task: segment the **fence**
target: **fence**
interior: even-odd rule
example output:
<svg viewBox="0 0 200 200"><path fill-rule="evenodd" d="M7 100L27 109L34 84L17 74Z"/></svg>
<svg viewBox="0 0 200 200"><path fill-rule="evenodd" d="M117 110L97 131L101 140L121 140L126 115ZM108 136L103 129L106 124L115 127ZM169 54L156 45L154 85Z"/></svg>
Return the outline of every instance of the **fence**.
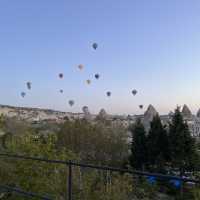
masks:
<svg viewBox="0 0 200 200"><path fill-rule="evenodd" d="M41 158L24 156L20 155L13 155L4 153L0 153L0 158L9 158L13 159L30 160L38 162L43 162L51 164L56 164L65 165L68 169L68 178L66 186L67 195L67 199L65 200L72 200L72 196L73 174L73 167L78 167L91 169L95 169L105 171L115 172L122 173L126 173L132 175L142 176L147 177L154 177L163 180L176 180L184 183L185 182L189 182L197 184L200 184L200 181L192 179L179 177L177 176L171 176L155 173L151 173L140 171L136 171L118 168L105 166L102 166L87 164L71 161L52 160ZM5 185L0 185L0 189L1 188L9 192L13 192L21 195L27 197L34 197L39 199L50 200L54 200L47 196L43 196L39 194L33 193L29 191L24 191L19 188L17 188Z"/></svg>

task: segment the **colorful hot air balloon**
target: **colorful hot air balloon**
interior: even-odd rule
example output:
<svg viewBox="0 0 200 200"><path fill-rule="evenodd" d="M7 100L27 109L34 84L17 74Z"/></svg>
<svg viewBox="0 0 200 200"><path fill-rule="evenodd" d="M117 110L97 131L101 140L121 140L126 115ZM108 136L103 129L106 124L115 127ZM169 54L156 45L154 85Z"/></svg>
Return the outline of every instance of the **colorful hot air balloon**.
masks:
<svg viewBox="0 0 200 200"><path fill-rule="evenodd" d="M109 91L106 93L109 98L111 96L111 92Z"/></svg>
<svg viewBox="0 0 200 200"><path fill-rule="evenodd" d="M81 71L84 67L82 64L79 64L78 67Z"/></svg>
<svg viewBox="0 0 200 200"><path fill-rule="evenodd" d="M25 92L21 92L21 97L25 98L24 97L26 96L26 93Z"/></svg>
<svg viewBox="0 0 200 200"><path fill-rule="evenodd" d="M93 43L92 47L94 47L92 48L96 50L98 48L98 44L97 43Z"/></svg>
<svg viewBox="0 0 200 200"><path fill-rule="evenodd" d="M59 76L60 80L61 79L64 77L63 73L60 73Z"/></svg>
<svg viewBox="0 0 200 200"><path fill-rule="evenodd" d="M75 104L74 100L69 100L69 102L68 102L71 107Z"/></svg>
<svg viewBox="0 0 200 200"><path fill-rule="evenodd" d="M88 85L91 84L91 80L87 79L89 80L86 80L86 81Z"/></svg>
<svg viewBox="0 0 200 200"><path fill-rule="evenodd" d="M135 90L132 90L132 94L135 96L137 94L137 90L133 89Z"/></svg>
<svg viewBox="0 0 200 200"><path fill-rule="evenodd" d="M27 82L26 84L28 89L31 90L31 84L32 86L31 82Z"/></svg>
<svg viewBox="0 0 200 200"><path fill-rule="evenodd" d="M139 108L142 109L143 109L143 105L139 105Z"/></svg>
<svg viewBox="0 0 200 200"><path fill-rule="evenodd" d="M98 79L100 78L100 75L99 74L95 74L95 78Z"/></svg>

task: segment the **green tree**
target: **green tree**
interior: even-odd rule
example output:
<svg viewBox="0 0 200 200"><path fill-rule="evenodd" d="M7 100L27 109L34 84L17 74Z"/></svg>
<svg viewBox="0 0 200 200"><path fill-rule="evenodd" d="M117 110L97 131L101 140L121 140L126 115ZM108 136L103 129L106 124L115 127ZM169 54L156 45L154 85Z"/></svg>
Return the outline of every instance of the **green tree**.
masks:
<svg viewBox="0 0 200 200"><path fill-rule="evenodd" d="M5 149L6 147L6 141L9 135L9 134L6 129L6 121L4 116L2 115L0 115L0 149Z"/></svg>
<svg viewBox="0 0 200 200"><path fill-rule="evenodd" d="M163 126L160 118L159 115L156 115L153 119L150 125L150 128L149 133L147 139L148 158L148 160L149 164L158 170L163 170L165 165L166 161L169 161L169 145L167 133Z"/></svg>
<svg viewBox="0 0 200 200"><path fill-rule="evenodd" d="M0 129L3 129L5 125L5 120L3 116L4 115L0 115Z"/></svg>
<svg viewBox="0 0 200 200"><path fill-rule="evenodd" d="M144 169L147 159L146 139L146 137L145 130L143 125L140 119L138 119L134 125L130 127L130 130L132 134L131 154L130 159L130 163L133 168L140 169Z"/></svg>
<svg viewBox="0 0 200 200"><path fill-rule="evenodd" d="M190 133L187 123L185 122L184 121L180 111L179 108L176 108L172 121L169 128L170 149L172 166L180 169L180 174L182 174L186 168L191 167L193 167L195 163L194 162L196 156L195 147L195 142Z"/></svg>
<svg viewBox="0 0 200 200"><path fill-rule="evenodd" d="M43 162L39 162L31 160L24 160L4 158L0 162L1 167L0 170L0 182L5 185L11 185L22 189L26 191L30 191L35 192L42 194L49 194L52 198L57 199L62 199L66 198L66 190L67 170L67 166L59 164L51 164ZM56 141L57 139L55 135L49 135L45 137L41 137L37 135L28 134L21 136L12 136L11 140L8 143L8 149L7 149L10 154L16 154L29 156L36 157L41 157L47 159L64 160L78 160L77 156L71 152L64 149L60 150L56 149ZM16 197L14 193L10 199L23 200L22 196Z"/></svg>
<svg viewBox="0 0 200 200"><path fill-rule="evenodd" d="M83 162L98 164L110 165L114 166L119 167L126 158L127 160L128 150L128 146L127 142L128 138L127 130L120 126L109 126L102 123L95 123L93 124L85 120L79 120L71 121L67 120L62 126L58 134L58 146L62 148L63 147L75 153L80 157Z"/></svg>

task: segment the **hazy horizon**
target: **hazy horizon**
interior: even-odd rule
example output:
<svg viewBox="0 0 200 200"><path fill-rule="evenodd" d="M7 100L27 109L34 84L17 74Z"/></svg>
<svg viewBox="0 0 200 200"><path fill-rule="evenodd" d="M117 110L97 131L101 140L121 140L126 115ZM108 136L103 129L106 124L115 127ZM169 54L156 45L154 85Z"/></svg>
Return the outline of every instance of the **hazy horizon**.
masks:
<svg viewBox="0 0 200 200"><path fill-rule="evenodd" d="M150 105L152 105L159 114L160 115L167 115L171 112L174 112L175 108L170 110L166 113L160 113L154 105L150 104L146 107L144 107L144 109L140 112L142 113L135 113L131 112L125 113L108 113L106 109L107 114L114 115L143 115ZM12 105L0 104L0 106L16 107L23 108L38 109L51 110L60 112L79 113L83 113L83 110L82 109L78 111L75 112L71 111L61 110L52 108L44 107L34 107L18 106ZM96 115L102 110L100 109L105 109L103 108L99 109L97 112L93 113L95 112L89 112L92 114ZM192 115L197 115L197 113L200 109L200 107L198 110L193 112L190 110L192 113ZM184 105L180 106L182 105L177 105L181 110L181 112ZM91 111L90 109L89 107L89 111Z"/></svg>
<svg viewBox="0 0 200 200"><path fill-rule="evenodd" d="M1 25L0 68L1 72L0 87L1 95L0 104L29 107L38 107L71 112L80 112L83 106L89 106L91 113L97 113L102 107L110 114L142 114L149 104L153 105L160 114L167 114L175 109L177 105L187 104L194 115L200 107L200 94L198 90L200 69L199 55L200 51L200 39L199 35L200 29L200 1L174 0L163 1L155 0L150 1L146 0L108 1L104 0L100 1L89 0L83 1L68 1L64 0L56 1L51 0L35 1L20 0L16 1L1 0L0 5L0 21ZM25 86L27 81L32 82L32 90L28 91ZM99 46L97 50L92 49L92 42L97 42ZM67 103L71 98L76 102L72 108ZM130 92L135 88L139 93L134 97ZM59 72L64 74L63 81L58 78ZM21 92L27 92L25 99L20 97ZM112 96L108 98L105 93L111 90ZM100 74L99 80L95 80L94 76L96 73ZM86 84L87 78L92 80L91 86ZM81 72L77 66L83 64L84 68ZM144 105L144 110L138 109L140 104ZM60 89L64 90L63 94L58 93Z"/></svg>

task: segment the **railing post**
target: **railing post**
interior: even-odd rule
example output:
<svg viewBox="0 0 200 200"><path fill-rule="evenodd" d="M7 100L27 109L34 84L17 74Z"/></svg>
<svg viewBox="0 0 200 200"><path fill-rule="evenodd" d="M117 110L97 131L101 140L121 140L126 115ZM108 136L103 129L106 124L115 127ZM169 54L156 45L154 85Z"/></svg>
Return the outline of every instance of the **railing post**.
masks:
<svg viewBox="0 0 200 200"><path fill-rule="evenodd" d="M182 179L180 187L180 195L182 199L183 197L183 187L184 181Z"/></svg>
<svg viewBox="0 0 200 200"><path fill-rule="evenodd" d="M72 200L72 165L71 161L69 161L68 170L68 200Z"/></svg>

